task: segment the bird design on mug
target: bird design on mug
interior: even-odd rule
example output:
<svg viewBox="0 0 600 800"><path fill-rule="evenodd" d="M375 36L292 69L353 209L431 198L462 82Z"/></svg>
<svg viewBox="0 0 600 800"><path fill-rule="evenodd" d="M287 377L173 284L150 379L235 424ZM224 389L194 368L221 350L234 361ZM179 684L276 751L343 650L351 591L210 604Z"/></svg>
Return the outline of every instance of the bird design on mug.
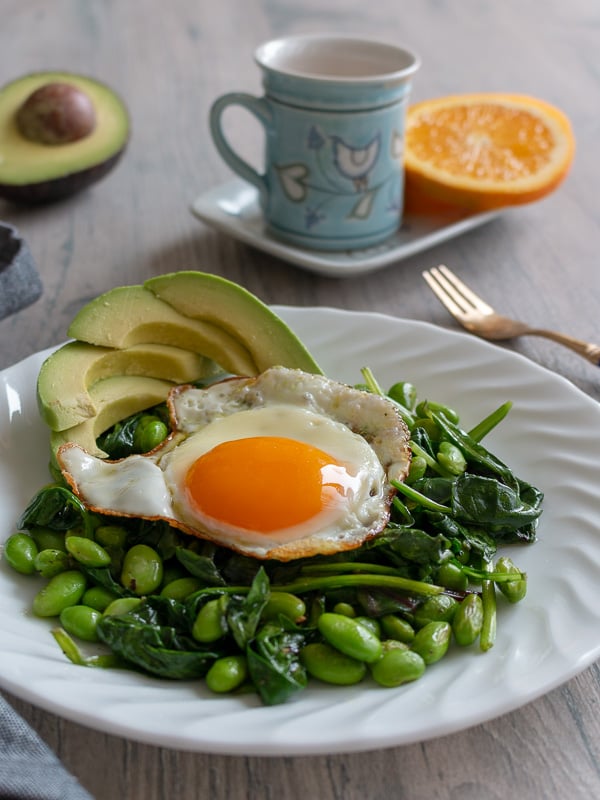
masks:
<svg viewBox="0 0 600 800"><path fill-rule="evenodd" d="M280 185L286 197L295 204L311 201L306 208L306 228L311 228L323 222L331 212L332 204L342 201L351 204L345 206L345 215L347 219L366 220L370 217L376 197L388 184L390 192L389 207L393 211L396 207L393 195L396 186L391 183L395 172L373 182L373 173L383 152L383 134L378 129L360 142L352 143L339 135L322 131L318 126L312 125L308 131L306 141L307 152L311 154L305 161L298 161L274 166ZM389 157L396 163L403 139L397 131L392 131Z"/></svg>
<svg viewBox="0 0 600 800"><path fill-rule="evenodd" d="M353 182L356 192L367 191L369 184L369 175L378 159L381 143L381 135L379 131L366 146L356 147L349 144L338 136L331 136L333 156L333 163L340 174Z"/></svg>

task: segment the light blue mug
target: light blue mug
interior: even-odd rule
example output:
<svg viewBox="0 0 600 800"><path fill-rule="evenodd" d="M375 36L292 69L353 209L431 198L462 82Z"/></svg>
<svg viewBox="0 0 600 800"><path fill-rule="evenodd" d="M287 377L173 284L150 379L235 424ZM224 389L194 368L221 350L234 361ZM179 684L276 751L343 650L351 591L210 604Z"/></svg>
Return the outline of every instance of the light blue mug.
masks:
<svg viewBox="0 0 600 800"><path fill-rule="evenodd" d="M263 98L244 93L229 93L215 100L210 113L211 132L215 145L226 163L240 176L257 187L267 230L278 238L301 247L333 251L371 247L384 241L398 230L402 215L404 182L403 149L406 106L412 78L419 66L419 58L406 49L375 41L328 35L303 35L271 41L258 48L254 59L262 71L264 94ZM265 174L259 173L230 147L223 130L222 114L231 105L243 106L264 125L265 135Z"/></svg>

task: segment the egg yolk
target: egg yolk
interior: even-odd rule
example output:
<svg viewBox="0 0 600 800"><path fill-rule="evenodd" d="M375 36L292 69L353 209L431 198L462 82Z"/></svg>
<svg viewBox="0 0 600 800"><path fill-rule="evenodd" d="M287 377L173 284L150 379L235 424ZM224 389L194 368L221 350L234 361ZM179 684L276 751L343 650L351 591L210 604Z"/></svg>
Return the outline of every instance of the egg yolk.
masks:
<svg viewBox="0 0 600 800"><path fill-rule="evenodd" d="M266 533L300 524L331 507L339 496L347 494L357 480L338 461L320 449L296 440L280 437L257 436L224 442L202 455L189 469L186 476L186 488L189 500L200 513L226 524L261 533Z"/></svg>

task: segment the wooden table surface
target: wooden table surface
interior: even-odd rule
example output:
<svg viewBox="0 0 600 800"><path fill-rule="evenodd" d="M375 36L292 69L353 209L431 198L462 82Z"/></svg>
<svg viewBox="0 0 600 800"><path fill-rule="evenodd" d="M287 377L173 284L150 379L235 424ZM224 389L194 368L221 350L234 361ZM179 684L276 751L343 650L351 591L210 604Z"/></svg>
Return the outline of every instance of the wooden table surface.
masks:
<svg viewBox="0 0 600 800"><path fill-rule="evenodd" d="M114 87L129 104L133 132L128 151L116 171L90 190L56 205L23 209L0 201L0 218L17 226L29 244L45 286L43 296L34 305L0 322L0 368L65 339L69 319L87 301L115 285L138 283L155 274L186 268L215 272L240 283L269 303L371 310L457 327L421 280L421 269L446 262L503 312L592 341L600 341L598 291L600 239L600 157L600 6L596 0L524 0L443 2L400 0L297 0L259 1L156 0L89 2L81 0L3 0L0 24L0 76L5 82L34 70L63 69L92 75ZM199 223L188 210L195 197L233 177L209 140L207 109L218 94L235 89L259 92L259 77L251 58L256 45L278 35L315 31L359 34L404 43L421 53L422 67L414 82L413 100L467 91L508 91L536 95L562 107L572 120L578 145L574 168L560 189L544 201L506 213L484 227L367 276L344 279L317 276L248 247ZM388 798L471 800L506 798L588 798L600 796L600 683L597 663L549 694L513 712L469 730L409 746L363 754L304 757L234 757L178 752L97 732L6 695L82 783L99 800L306 798L345 800ZM523 339L510 346L600 399L600 372L578 356L543 340ZM233 114L230 129L253 159L261 152L261 132Z"/></svg>

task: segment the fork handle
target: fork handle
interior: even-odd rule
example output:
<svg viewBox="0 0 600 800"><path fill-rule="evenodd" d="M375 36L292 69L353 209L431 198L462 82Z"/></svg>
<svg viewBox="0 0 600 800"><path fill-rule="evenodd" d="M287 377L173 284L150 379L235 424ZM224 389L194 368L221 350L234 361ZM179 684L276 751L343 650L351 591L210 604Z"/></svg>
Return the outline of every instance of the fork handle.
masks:
<svg viewBox="0 0 600 800"><path fill-rule="evenodd" d="M553 331L542 329L528 328L525 335L534 335L549 339L566 347L577 353L595 365L600 367L600 346L598 345L582 341L570 336Z"/></svg>

